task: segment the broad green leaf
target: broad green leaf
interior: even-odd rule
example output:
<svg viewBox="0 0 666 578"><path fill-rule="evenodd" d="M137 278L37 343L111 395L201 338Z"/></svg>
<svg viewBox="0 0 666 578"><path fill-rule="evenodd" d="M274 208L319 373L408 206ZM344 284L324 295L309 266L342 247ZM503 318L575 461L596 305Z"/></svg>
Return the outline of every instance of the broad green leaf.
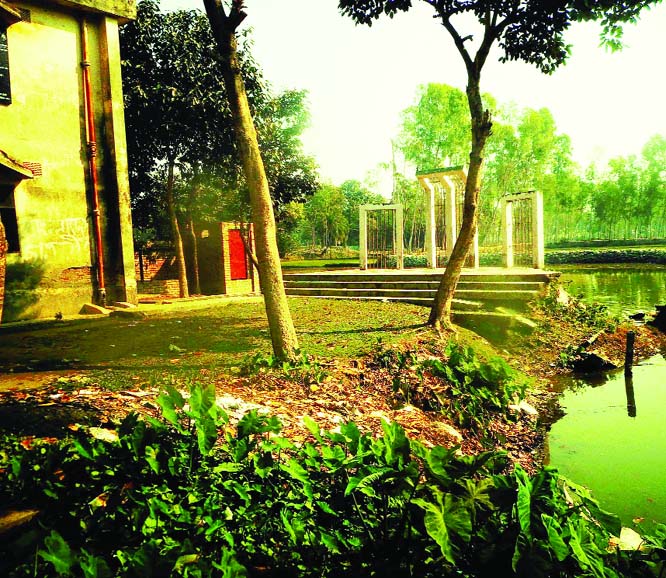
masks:
<svg viewBox="0 0 666 578"><path fill-rule="evenodd" d="M292 543L297 544L297 536L295 531L289 519L288 513L286 509L282 509L280 512L280 517L283 525L289 536Z"/></svg>
<svg viewBox="0 0 666 578"><path fill-rule="evenodd" d="M204 417L215 417L215 412L214 411L216 399L215 385L212 383L206 386L198 384L191 389L189 402L192 414L196 419L200 419Z"/></svg>
<svg viewBox="0 0 666 578"><path fill-rule="evenodd" d="M340 545L337 539L334 535L321 530L320 533L320 539L323 545L331 552L337 554L341 553L340 549Z"/></svg>
<svg viewBox="0 0 666 578"><path fill-rule="evenodd" d="M440 547L443 556L451 563L455 563L450 542L450 534L454 533L465 541L471 540L472 525L470 512L461 501L455 499L451 494L442 492L436 488L432 488L432 492L436 500L436 503L421 499L413 500L413 503L426 511L424 522L429 535L435 540Z"/></svg>
<svg viewBox="0 0 666 578"><path fill-rule="evenodd" d="M317 440L321 440L321 431L319 425L309 416L305 415L303 418L303 423L308 430Z"/></svg>
<svg viewBox="0 0 666 578"><path fill-rule="evenodd" d="M448 449L441 446L436 446L429 451L426 457L427 464L432 473L443 481L451 481L451 475L448 470L448 467L455 454L455 448Z"/></svg>
<svg viewBox="0 0 666 578"><path fill-rule="evenodd" d="M247 570L237 560L233 551L223 548L220 563L213 562L213 567L222 571L221 578L247 578Z"/></svg>
<svg viewBox="0 0 666 578"><path fill-rule="evenodd" d="M100 557L97 557L85 550L82 550L79 561L80 566L83 572L84 578L111 578L113 575L109 567L104 559Z"/></svg>
<svg viewBox="0 0 666 578"><path fill-rule="evenodd" d="M94 452L91 444L89 440L85 439L79 439L81 440L75 438L73 441L74 446L79 455L85 458L90 460L94 460Z"/></svg>
<svg viewBox="0 0 666 578"><path fill-rule="evenodd" d="M196 424L198 447L201 455L206 456L211 452L217 440L217 429L215 421L207 415L203 415L197 419Z"/></svg>
<svg viewBox="0 0 666 578"><path fill-rule="evenodd" d="M410 455L410 448L409 441L405 434L404 429L396 422L389 422L382 419L382 428L384 432L385 449L384 456L387 464L392 465L396 464L399 468L409 461Z"/></svg>
<svg viewBox="0 0 666 578"><path fill-rule="evenodd" d="M67 543L57 531L53 530L50 535L44 539L44 543L46 550L39 550L38 554L47 562L52 563L58 575L70 575L72 567L76 563L76 559Z"/></svg>
<svg viewBox="0 0 666 578"><path fill-rule="evenodd" d="M185 406L185 401L182 395L177 389L172 386L168 386L164 392L158 396L157 401L158 405L160 406L163 417L180 431L182 431L182 427L180 423L179 412Z"/></svg>
<svg viewBox="0 0 666 578"><path fill-rule="evenodd" d="M359 440L361 436L360 432L357 426L354 422L349 422L344 424L340 428L340 432L345 438L350 447L351 452L354 453L357 451Z"/></svg>
<svg viewBox="0 0 666 578"><path fill-rule="evenodd" d="M182 555L177 559L175 564L173 568L173 572L181 572L185 566L196 563L199 558L199 554L185 554L187 555Z"/></svg>
<svg viewBox="0 0 666 578"><path fill-rule="evenodd" d="M299 462L292 458L285 464L280 464L280 468L287 473L292 477L297 480L305 484L310 484L310 479L307 471L301 466Z"/></svg>
<svg viewBox="0 0 666 578"><path fill-rule="evenodd" d="M590 565L590 561L582 546L582 536L580 535L581 529L581 525L576 525L571 519L567 521L567 527L570 534L569 543L574 557L579 563L582 569L587 569Z"/></svg>
<svg viewBox="0 0 666 578"><path fill-rule="evenodd" d="M155 474L160 474L160 466L159 462L158 457L160 451L159 447L156 447L151 445L147 445L145 449L145 458L150 467Z"/></svg>
<svg viewBox="0 0 666 578"><path fill-rule="evenodd" d="M394 471L392 468L384 467L374 471L364 476L350 476L348 483L345 490L345 496L348 496L352 491L357 490L361 491L366 494L374 497L377 493L372 488L372 484L382 479L385 475Z"/></svg>
<svg viewBox="0 0 666 578"><path fill-rule="evenodd" d="M244 467L243 464L231 462L224 462L214 467L213 470L214 473L219 473L228 472L228 473L241 471Z"/></svg>
<svg viewBox="0 0 666 578"><path fill-rule="evenodd" d="M422 499L417 499L412 502L425 510L424 523L429 536L437 543L444 558L452 564L455 564L448 531L442 510L437 505Z"/></svg>
<svg viewBox="0 0 666 578"><path fill-rule="evenodd" d="M521 531L529 539L531 539L531 483L527 474L520 466L516 466L514 473L517 484L517 493L516 508Z"/></svg>
<svg viewBox="0 0 666 578"><path fill-rule="evenodd" d="M335 516L337 516L337 513L333 510L329 504L323 501L320 500L316 502L317 506L325 513Z"/></svg>
<svg viewBox="0 0 666 578"><path fill-rule="evenodd" d="M551 549L555 554L557 558L560 562L564 561L569 555L569 550L560 533L561 528L558 522L552 517L544 513L541 517L548 536L548 541Z"/></svg>

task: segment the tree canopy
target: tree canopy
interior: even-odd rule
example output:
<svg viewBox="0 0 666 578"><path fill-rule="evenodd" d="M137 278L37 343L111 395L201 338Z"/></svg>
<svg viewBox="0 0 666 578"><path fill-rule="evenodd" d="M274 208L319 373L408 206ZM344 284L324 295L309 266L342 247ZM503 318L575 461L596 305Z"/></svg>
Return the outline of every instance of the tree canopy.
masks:
<svg viewBox="0 0 666 578"><path fill-rule="evenodd" d="M175 194L179 212L187 211L193 186L201 196L195 207L199 218L242 218L247 212L248 199L233 131L231 112L221 78L220 58L206 15L197 10L161 12L157 0L140 0L136 19L121 28L121 50L130 175L134 222L140 229L151 228L164 231L163 193L167 164L171 159L178 167ZM267 174L276 208L292 200L301 201L313 194L317 186L317 170L313 159L303 153L300 136L308 125L307 93L291 89L275 96L252 55L249 35L243 34L239 48L239 58L252 112L256 120L259 138L267 164Z"/></svg>

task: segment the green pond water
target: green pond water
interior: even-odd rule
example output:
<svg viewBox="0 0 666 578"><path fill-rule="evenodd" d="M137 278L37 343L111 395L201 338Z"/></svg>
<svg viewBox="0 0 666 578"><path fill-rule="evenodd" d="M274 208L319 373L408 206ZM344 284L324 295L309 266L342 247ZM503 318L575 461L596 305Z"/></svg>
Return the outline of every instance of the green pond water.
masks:
<svg viewBox="0 0 666 578"><path fill-rule="evenodd" d="M631 526L634 519L643 518L642 527L649 528L656 522L666 523L666 358L658 355L634 367L632 377L628 382L622 370L600 376L581 379L563 379L554 385L564 392L560 401L567 414L553 425L549 438L550 463L567 477L591 489L604 508L619 514L624 525ZM585 300L601 302L617 313L654 310L654 304L666 304L666 267L641 268L625 267L593 267L582 269L571 269L563 271L563 279L571 281L569 292L582 295Z"/></svg>
<svg viewBox="0 0 666 578"><path fill-rule="evenodd" d="M565 476L591 489L604 508L619 515L624 525L631 525L634 518L644 518L646 528L657 522L666 523L666 358L657 356L633 368L633 400L622 370L606 376L608 381L594 385L585 381L570 382L561 399L566 415L552 426L549 438L550 462Z"/></svg>
<svg viewBox="0 0 666 578"><path fill-rule="evenodd" d="M614 313L634 313L638 311L654 311L654 306L659 304L666 305L666 266L654 265L618 265L612 266L591 265L587 266L561 266L556 269L562 272L561 279L565 284L569 293L573 295L582 295L584 300L604 304Z"/></svg>

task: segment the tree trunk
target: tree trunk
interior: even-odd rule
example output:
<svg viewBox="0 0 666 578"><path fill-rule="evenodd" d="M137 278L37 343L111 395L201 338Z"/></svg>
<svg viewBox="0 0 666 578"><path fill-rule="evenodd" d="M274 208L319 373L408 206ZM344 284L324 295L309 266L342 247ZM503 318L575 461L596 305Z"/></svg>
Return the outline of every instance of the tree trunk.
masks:
<svg viewBox="0 0 666 578"><path fill-rule="evenodd" d="M428 323L439 330L451 325L451 309L454 293L466 259L472 245L477 226L478 215L477 211L483 161L483 153L487 138L490 136L492 125L489 111L484 110L480 90L480 76L468 74L467 94L471 117L472 144L468 174L466 182L462 222L460 231L436 294Z"/></svg>
<svg viewBox="0 0 666 578"><path fill-rule="evenodd" d="M194 294L201 295L200 276L198 254L198 240L194 220L194 210L200 189L199 178L199 172L197 164L193 165L193 177L188 196L188 207L189 233L191 237L192 249L192 254L194 281L194 286L193 290Z"/></svg>
<svg viewBox="0 0 666 578"><path fill-rule="evenodd" d="M185 259L181 234L177 218L173 193L174 183L174 162L169 159L168 166L168 173L166 189L166 198L172 236L172 240L176 253L176 258L178 270L179 294L180 298L189 297L189 292L186 271Z"/></svg>
<svg viewBox="0 0 666 578"><path fill-rule="evenodd" d="M193 292L197 295L201 295L198 254L198 240L192 215L190 213L189 220L189 228L191 237L192 247L193 272L194 276L194 285Z"/></svg>
<svg viewBox="0 0 666 578"><path fill-rule="evenodd" d="M298 342L284 288L276 237L276 228L270 192L242 77L237 52L236 28L244 18L242 2L234 0L228 17L221 0L204 0L208 17L221 57L224 82L234 123L235 137L238 145L244 173L249 190L255 234L256 251L259 268L260 285L262 289L274 354L280 360L295 359L298 349Z"/></svg>
<svg viewBox="0 0 666 578"><path fill-rule="evenodd" d="M143 255L143 251L140 247L137 252L138 253L138 257L140 273L140 281L143 282L145 281L144 266Z"/></svg>

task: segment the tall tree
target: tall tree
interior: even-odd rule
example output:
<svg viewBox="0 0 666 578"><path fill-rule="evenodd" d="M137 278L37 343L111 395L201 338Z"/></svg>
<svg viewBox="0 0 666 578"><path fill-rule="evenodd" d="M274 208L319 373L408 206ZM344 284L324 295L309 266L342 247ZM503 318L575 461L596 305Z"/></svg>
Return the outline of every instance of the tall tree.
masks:
<svg viewBox="0 0 666 578"><path fill-rule="evenodd" d="M359 246L359 206L366 204L380 204L386 201L381 195L372 192L365 187L357 180L350 179L343 182L340 186L340 190L344 198L343 205L344 216L347 222L348 230L346 241L346 245Z"/></svg>
<svg viewBox="0 0 666 578"><path fill-rule="evenodd" d="M419 87L416 103L403 111L401 132L398 141L398 145L406 160L415 165L418 170L432 170L445 165L463 165L470 146L470 132L469 109L465 93L458 89L444 84L430 83Z"/></svg>
<svg viewBox="0 0 666 578"><path fill-rule="evenodd" d="M451 37L463 61L467 75L466 93L470 111L471 129L471 147L461 230L436 295L429 322L437 328L450 324L451 305L455 289L477 228L479 191L486 143L491 134L492 124L490 111L484 105L481 93L481 74L493 45L498 45L502 52L501 61L520 60L534 65L544 73L550 73L565 61L569 53L563 34L575 20L601 20L604 27L604 38L611 47L617 47L621 38L621 23L628 21L634 21L642 9L659 0L627 0L623 2L606 0L421 0L435 9L435 15ZM340 11L358 23L369 25L383 15L391 17L412 7L412 0L338 0ZM475 20L479 30L477 38L466 29Z"/></svg>
<svg viewBox="0 0 666 578"><path fill-rule="evenodd" d="M224 91L219 82L220 66L210 28L204 15L197 11L161 12L156 0L141 0L138 5L137 19L121 29L121 53L124 82L130 177L131 188L135 199L148 205L153 210L166 205L172 241L177 257L180 294L185 297L189 294L181 231L176 209L175 190L179 168L186 164L204 164L224 158L232 158L234 150L231 117ZM265 89L257 67L245 58L253 99L258 103L265 98ZM154 197L159 190L159 199Z"/></svg>
<svg viewBox="0 0 666 578"><path fill-rule="evenodd" d="M274 354L281 359L294 359L298 350L298 342L284 288L276 237L276 226L268 182L247 95L238 55L237 29L247 16L243 0L233 0L228 8L219 0L203 0L221 59L222 76L233 119L234 133L250 197L255 234L260 283L262 289Z"/></svg>
<svg viewBox="0 0 666 578"><path fill-rule="evenodd" d="M345 210L346 199L342 189L329 184L324 184L304 206L305 217L310 227L312 244L313 248L316 246L317 242L326 249L331 246L343 244L347 239L350 227ZM355 215L358 222L358 208Z"/></svg>

